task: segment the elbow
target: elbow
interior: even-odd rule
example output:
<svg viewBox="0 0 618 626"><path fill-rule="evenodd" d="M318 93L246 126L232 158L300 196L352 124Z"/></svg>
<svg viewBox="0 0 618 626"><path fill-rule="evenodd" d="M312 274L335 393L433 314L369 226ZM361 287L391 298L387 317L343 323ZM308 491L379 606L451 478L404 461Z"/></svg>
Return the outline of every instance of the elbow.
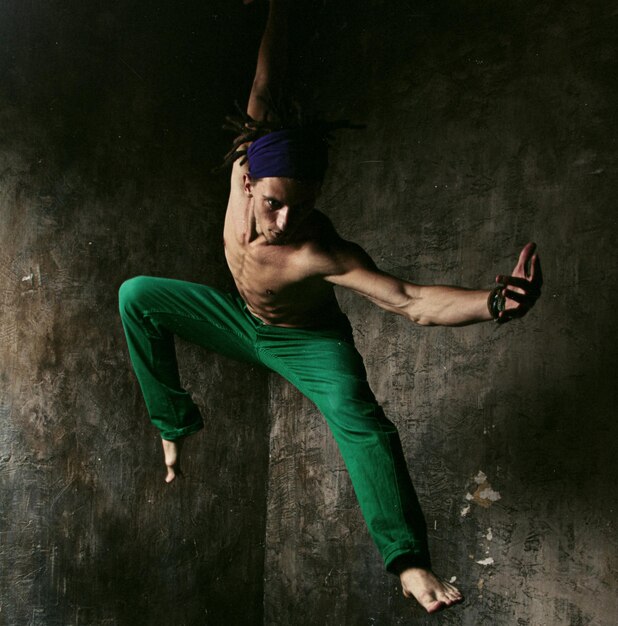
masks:
<svg viewBox="0 0 618 626"><path fill-rule="evenodd" d="M260 72L255 75L252 85L250 96L250 101L260 102L263 105L268 102L271 96L271 84L272 82L270 74L266 72Z"/></svg>
<svg viewBox="0 0 618 626"><path fill-rule="evenodd" d="M417 326L433 326L437 325L436 320L431 316L429 311L422 311L423 307L419 306L420 302L419 298L411 298L401 312L408 319Z"/></svg>
<svg viewBox="0 0 618 626"><path fill-rule="evenodd" d="M268 73L262 71L255 74L252 85L252 92L256 95L264 97L267 94L270 82L270 77Z"/></svg>

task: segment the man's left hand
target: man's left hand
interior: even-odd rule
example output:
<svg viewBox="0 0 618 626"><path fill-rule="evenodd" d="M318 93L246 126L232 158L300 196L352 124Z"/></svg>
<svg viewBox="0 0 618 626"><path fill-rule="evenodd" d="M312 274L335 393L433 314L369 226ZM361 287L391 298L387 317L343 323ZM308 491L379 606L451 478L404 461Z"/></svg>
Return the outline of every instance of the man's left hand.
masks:
<svg viewBox="0 0 618 626"><path fill-rule="evenodd" d="M541 287L543 283L540 261L535 243L528 243L521 252L517 263L511 276L501 275L496 276L496 282L504 287L501 293L506 299L504 310L500 312L498 322L503 323L515 318L523 317L534 305L541 294Z"/></svg>

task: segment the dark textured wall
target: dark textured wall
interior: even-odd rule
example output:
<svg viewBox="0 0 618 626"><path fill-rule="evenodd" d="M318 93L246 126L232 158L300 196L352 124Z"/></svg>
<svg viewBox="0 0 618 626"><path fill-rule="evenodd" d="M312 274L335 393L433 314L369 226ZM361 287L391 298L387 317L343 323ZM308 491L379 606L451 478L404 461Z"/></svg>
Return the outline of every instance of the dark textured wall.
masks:
<svg viewBox="0 0 618 626"><path fill-rule="evenodd" d="M2 2L0 118L0 622L8 625L261 623L268 420L265 403L266 375L213 357L186 345L178 346L184 381L193 390L206 418L206 429L187 444L186 480L166 486L159 437L149 423L130 365L117 312L117 290L123 280L138 273L178 277L228 287L221 246L227 179L209 172L226 150L227 138L219 130L253 63L258 16L242 16L242 8L187 3L180 15L172 2ZM230 34L241 28L256 34L239 45ZM241 71L226 73L227 58L235 51Z"/></svg>
<svg viewBox="0 0 618 626"><path fill-rule="evenodd" d="M247 94L264 9L221 2L3 2L0 23L0 376L0 622L10 625L199 624L337 625L430 623L401 598L395 579L385 574L366 531L338 451L319 413L290 386L263 373L179 344L182 375L206 413L207 429L187 444L185 481L165 486L157 436L150 426L129 363L116 310L116 288L132 274L156 274L229 286L220 243L227 180L209 173L227 144L218 126L234 99ZM546 282L543 299L527 319L498 329L491 324L461 329L417 329L350 294L340 293L378 398L400 430L413 476L427 515L436 569L463 587L467 606L431 619L431 623L504 626L613 625L618 619L616 576L615 340L616 226L613 192L616 170L616 17L605 2L375 2L306 3L294 20L302 29L300 89L329 115L367 123L367 130L340 132L321 203L345 237L361 242L382 268L412 280L489 287L496 273L510 270L521 245L533 238L541 246Z"/></svg>
<svg viewBox="0 0 618 626"><path fill-rule="evenodd" d="M464 624L472 626L612 625L618 622L616 517L616 327L613 317L617 270L616 229L616 30L617 15L602 2L378 2L330 5L314 44L322 60L318 99L330 113L368 123L365 132L340 132L320 207L330 214L343 235L364 245L383 269L412 280L489 287L498 272L511 271L522 244L535 239L542 251L546 282L543 299L527 319L499 328L491 324L457 329L415 328L348 293L339 298L349 315L376 394L400 430L413 478L426 513L436 569L448 578L455 577L468 599L466 608L429 618L405 605L395 579L386 574L365 529L343 463L318 412L288 385L276 383L271 390L272 435L267 534L266 624Z"/></svg>

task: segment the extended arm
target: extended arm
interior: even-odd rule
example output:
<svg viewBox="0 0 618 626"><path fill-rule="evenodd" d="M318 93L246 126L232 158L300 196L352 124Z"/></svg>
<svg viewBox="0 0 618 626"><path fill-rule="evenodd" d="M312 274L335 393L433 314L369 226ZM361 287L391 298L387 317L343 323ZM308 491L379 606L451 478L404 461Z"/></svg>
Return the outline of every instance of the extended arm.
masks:
<svg viewBox="0 0 618 626"><path fill-rule="evenodd" d="M420 325L433 325L456 326L475 323L492 319L487 303L490 292L486 290L474 290L458 287L437 285L431 286L414 284L400 279L378 269L368 255L356 244L344 242L336 255L335 271L326 277L327 281L353 290L369 299L385 310L401 315ZM533 305L539 295L542 282L540 264L535 244L528 244L522 251L512 276L499 275L496 280L501 285L500 292L505 298L504 309L500 314L500 321L523 316Z"/></svg>
<svg viewBox="0 0 618 626"><path fill-rule="evenodd" d="M270 121L272 113L271 108L271 103L276 102L281 91L283 79L287 68L287 0L271 0L269 4L269 14L260 45L255 73L247 107L247 113L250 118L261 122ZM230 183L231 187L230 203L233 204L240 201L244 193L243 177L248 171L248 166L245 159L236 159L233 164ZM228 156L235 154L234 150L245 148L249 145L245 144L236 144ZM250 2L245 0L245 5ZM250 123L245 127L250 128Z"/></svg>
<svg viewBox="0 0 618 626"><path fill-rule="evenodd" d="M247 108L248 115L256 120L262 121L268 119L269 111L268 104L271 99L276 99L280 91L287 67L287 0L270 0L268 18L259 49L256 70Z"/></svg>

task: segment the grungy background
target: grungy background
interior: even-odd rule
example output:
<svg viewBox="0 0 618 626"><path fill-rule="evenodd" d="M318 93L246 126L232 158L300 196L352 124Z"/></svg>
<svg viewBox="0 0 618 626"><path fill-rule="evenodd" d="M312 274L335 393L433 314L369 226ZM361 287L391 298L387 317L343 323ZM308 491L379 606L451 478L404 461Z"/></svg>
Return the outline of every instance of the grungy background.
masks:
<svg viewBox="0 0 618 626"><path fill-rule="evenodd" d="M159 447L131 371L117 312L116 290L125 278L140 274L160 275L231 287L220 244L228 176L210 173L228 146L220 120L247 96L266 6L217 1L130 0L2 0L0 11L0 624L11 626L237 625L330 626L445 624L504 626L614 626L618 621L616 302L617 44L618 12L610 1L586 0L303 2L293 7L295 89L318 110L368 125L365 130L339 132L320 205L344 236L363 245L383 269L417 282L490 286L496 273L510 271L523 244L535 239L542 250L546 284L543 298L526 320L498 328L491 324L458 329L416 328L349 293L340 293L378 398L400 430L412 474L427 516L435 566L447 578L455 577L467 596L466 606L429 618L401 598L396 579L386 573L364 527L342 460L318 411L295 390L276 376L178 344L182 376L206 414L207 428L187 444L186 479L166 487Z"/></svg>

